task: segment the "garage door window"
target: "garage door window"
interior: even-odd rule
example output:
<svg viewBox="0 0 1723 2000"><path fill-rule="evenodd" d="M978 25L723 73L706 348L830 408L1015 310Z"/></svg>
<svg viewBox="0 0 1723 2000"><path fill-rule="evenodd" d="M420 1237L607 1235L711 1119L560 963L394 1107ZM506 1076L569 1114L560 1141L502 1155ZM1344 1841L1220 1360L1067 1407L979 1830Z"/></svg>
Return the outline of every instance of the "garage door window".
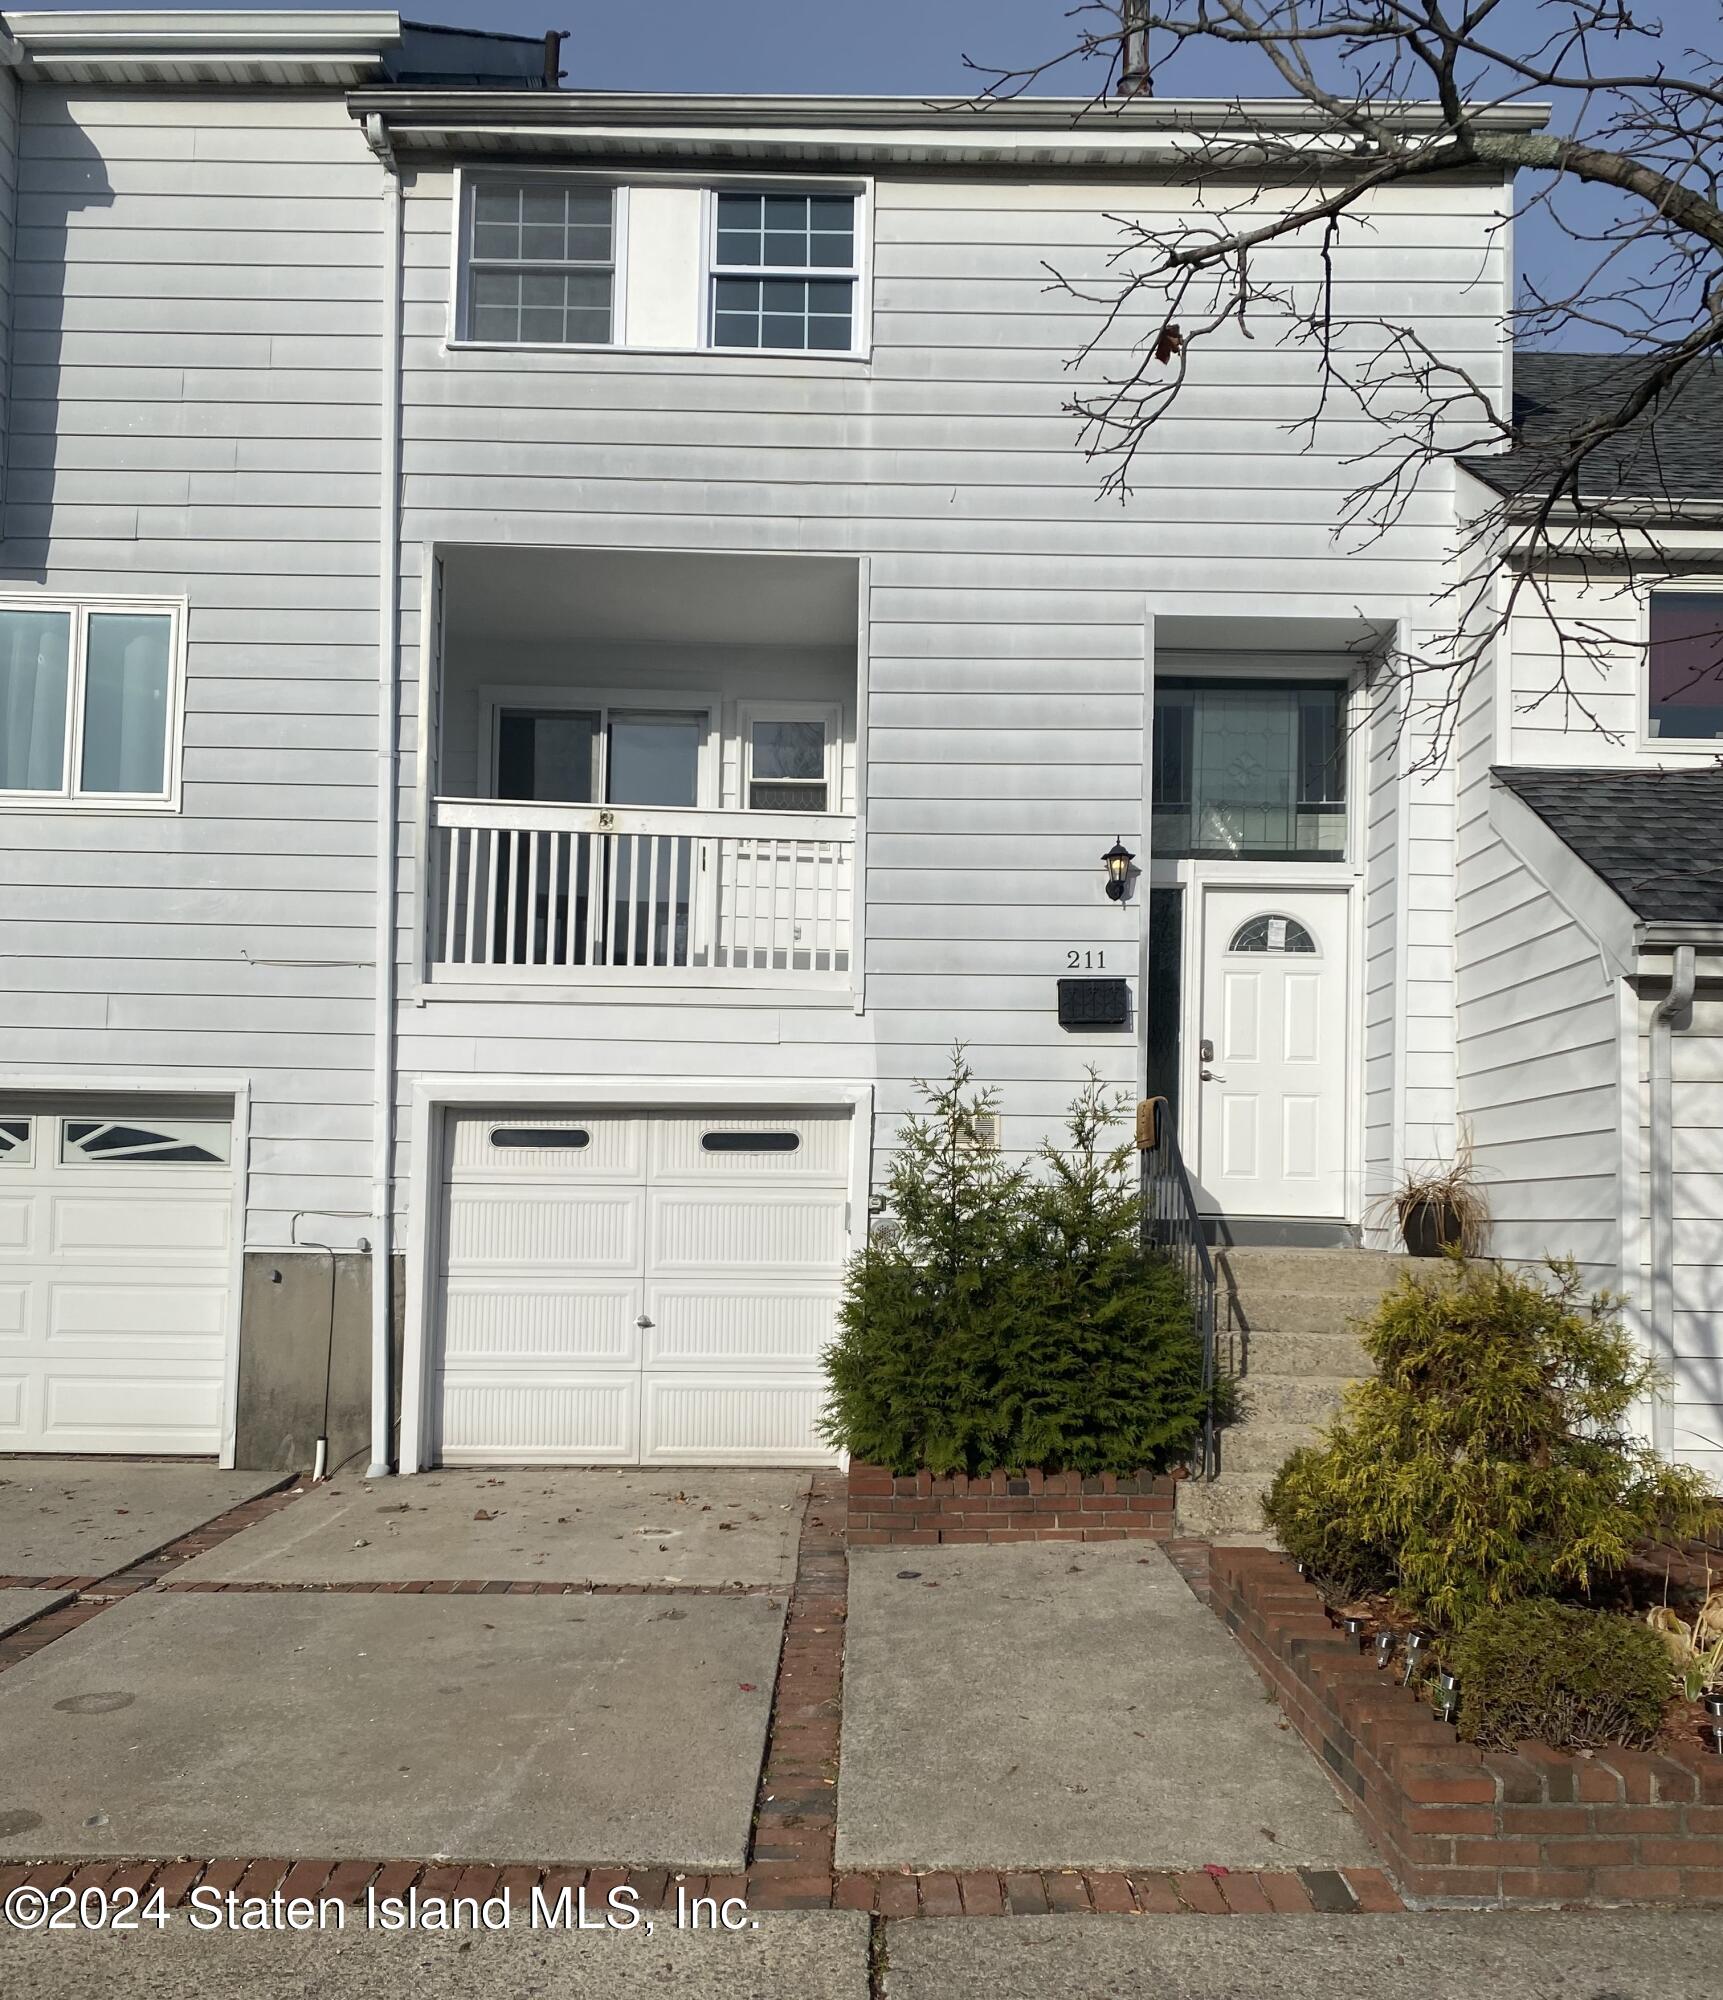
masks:
<svg viewBox="0 0 1723 2000"><path fill-rule="evenodd" d="M30 1124L28 1120L7 1120L0 1120L0 1166L11 1164L21 1165L28 1164L30 1157Z"/></svg>
<svg viewBox="0 0 1723 2000"><path fill-rule="evenodd" d="M166 1164L217 1165L227 1162L230 1126L217 1121L153 1121L148 1124L68 1119L62 1125L61 1159L63 1164L136 1165Z"/></svg>
<svg viewBox="0 0 1723 2000"><path fill-rule="evenodd" d="M501 1127L490 1132L489 1143L493 1148L504 1149L514 1148L579 1150L590 1146L591 1136L588 1131L578 1128L557 1128L547 1129L516 1127Z"/></svg>
<svg viewBox="0 0 1723 2000"><path fill-rule="evenodd" d="M791 1131L758 1132L710 1131L703 1135L701 1143L703 1151L710 1153L766 1153L783 1154L797 1151L801 1144L800 1134Z"/></svg>

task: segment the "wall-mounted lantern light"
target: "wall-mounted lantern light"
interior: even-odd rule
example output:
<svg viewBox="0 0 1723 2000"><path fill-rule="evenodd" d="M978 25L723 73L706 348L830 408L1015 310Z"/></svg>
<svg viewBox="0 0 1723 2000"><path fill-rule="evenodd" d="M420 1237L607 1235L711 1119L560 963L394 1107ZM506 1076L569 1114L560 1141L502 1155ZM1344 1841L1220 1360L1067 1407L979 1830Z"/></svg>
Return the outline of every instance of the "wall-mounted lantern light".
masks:
<svg viewBox="0 0 1723 2000"><path fill-rule="evenodd" d="M1111 900L1119 901L1125 896L1134 855L1122 845L1122 840L1116 840L1112 848L1102 857L1107 873L1106 893Z"/></svg>

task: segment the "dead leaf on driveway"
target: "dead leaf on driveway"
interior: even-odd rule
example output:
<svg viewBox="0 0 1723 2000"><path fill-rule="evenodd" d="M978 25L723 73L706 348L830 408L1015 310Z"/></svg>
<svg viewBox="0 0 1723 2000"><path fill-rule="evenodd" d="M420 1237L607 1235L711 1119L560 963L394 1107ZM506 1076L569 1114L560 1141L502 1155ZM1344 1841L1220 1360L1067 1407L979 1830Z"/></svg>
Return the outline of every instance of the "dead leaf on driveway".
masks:
<svg viewBox="0 0 1723 2000"><path fill-rule="evenodd" d="M495 1514L488 1510L482 1508L476 1511L472 1517L475 1521L488 1522L496 1518Z"/></svg>

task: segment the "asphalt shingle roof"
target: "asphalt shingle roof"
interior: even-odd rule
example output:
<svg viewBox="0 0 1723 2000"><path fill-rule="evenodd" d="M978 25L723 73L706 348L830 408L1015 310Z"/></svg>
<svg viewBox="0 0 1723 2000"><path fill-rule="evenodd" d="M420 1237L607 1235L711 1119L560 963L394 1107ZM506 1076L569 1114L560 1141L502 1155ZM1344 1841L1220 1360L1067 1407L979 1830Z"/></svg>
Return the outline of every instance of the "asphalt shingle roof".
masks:
<svg viewBox="0 0 1723 2000"><path fill-rule="evenodd" d="M1645 922L1723 923L1723 766L1688 770L1497 767L1492 774L1518 797Z"/></svg>
<svg viewBox="0 0 1723 2000"><path fill-rule="evenodd" d="M1584 497L1664 501L1723 500L1723 359L1706 360L1625 431L1598 446L1583 463L1579 486ZM1626 398L1645 362L1631 353L1579 354L1516 350L1514 361L1514 417L1518 442L1504 454L1468 456L1461 461L1472 474L1506 495L1535 494L1559 462L1557 450L1578 424Z"/></svg>

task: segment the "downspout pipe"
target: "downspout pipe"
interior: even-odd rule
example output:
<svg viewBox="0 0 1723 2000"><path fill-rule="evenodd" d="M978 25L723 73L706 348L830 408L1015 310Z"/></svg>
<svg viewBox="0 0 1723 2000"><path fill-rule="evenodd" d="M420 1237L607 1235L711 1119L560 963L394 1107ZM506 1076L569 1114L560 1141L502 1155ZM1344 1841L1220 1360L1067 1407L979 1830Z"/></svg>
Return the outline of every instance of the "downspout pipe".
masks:
<svg viewBox="0 0 1723 2000"><path fill-rule="evenodd" d="M364 121L365 138L382 165L384 307L380 357L380 483L378 537L377 752L376 786L375 990L373 1046L371 1451L367 1477L386 1477L393 1467L392 1171L394 1091L397 778L400 417L399 374L402 310L402 187L385 121L373 115Z"/></svg>
<svg viewBox="0 0 1723 2000"><path fill-rule="evenodd" d="M1675 947L1669 991L1654 1011L1650 1032L1649 1179L1652 1322L1651 1333L1654 1356L1664 1377L1653 1402L1653 1442L1662 1457L1674 1456L1673 1370L1675 1353L1674 1220L1674 1122L1673 1040L1676 1020L1691 1009L1696 985L1696 948L1689 943Z"/></svg>

